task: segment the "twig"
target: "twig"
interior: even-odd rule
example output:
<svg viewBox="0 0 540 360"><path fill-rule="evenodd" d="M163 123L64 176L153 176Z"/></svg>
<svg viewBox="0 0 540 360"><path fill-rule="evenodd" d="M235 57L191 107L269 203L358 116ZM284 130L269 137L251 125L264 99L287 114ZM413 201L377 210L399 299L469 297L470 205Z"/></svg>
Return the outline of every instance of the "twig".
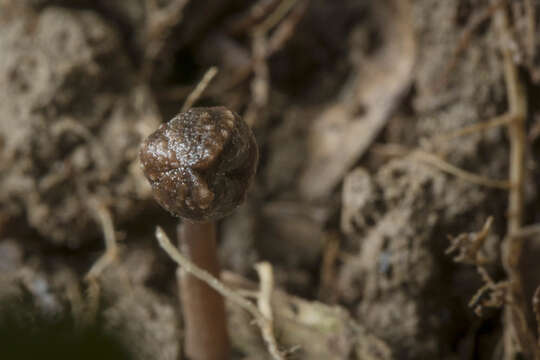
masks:
<svg viewBox="0 0 540 360"><path fill-rule="evenodd" d="M505 114L484 122L476 123L450 132L446 134L434 137L432 141L436 142L448 141L455 138L486 130L495 127L508 124L513 120L511 114Z"/></svg>
<svg viewBox="0 0 540 360"><path fill-rule="evenodd" d="M474 312L479 316L481 316L484 308L487 307L499 308L507 302L507 296L509 284L507 281L495 283L483 266L477 266L477 270L485 284L473 296L469 302L468 306L474 308Z"/></svg>
<svg viewBox="0 0 540 360"><path fill-rule="evenodd" d="M104 235L105 243L105 251L86 274L84 278L88 285L87 294L87 301L86 322L92 322L95 320L99 306L99 299L101 291L98 280L105 269L110 265L116 261L118 253L118 247L111 214L103 204L97 200L91 199L89 202L89 206L92 210L96 219L100 224Z"/></svg>
<svg viewBox="0 0 540 360"><path fill-rule="evenodd" d="M481 317L484 307L500 307L507 303L508 282L501 282L495 283L483 265L487 262L480 252L491 227L494 218L490 216L485 223L480 231L470 234L463 233L451 239L451 244L445 253L449 254L457 251L459 254L452 259L456 262L475 265L478 272L482 279L484 284L473 296L469 302L469 307L474 308L474 312Z"/></svg>
<svg viewBox="0 0 540 360"><path fill-rule="evenodd" d="M540 234L540 224L532 224L534 225L529 225L521 228L517 231L512 234L512 237L517 237L526 238L535 235Z"/></svg>
<svg viewBox="0 0 540 360"><path fill-rule="evenodd" d="M449 163L438 156L427 152L423 150L416 150L410 149L398 144L387 144L378 146L373 150L384 155L389 156L405 157L409 155L411 158L431 165L444 172L448 173L471 183L478 185L502 189L508 189L511 187L511 183L506 180L495 180L467 171Z"/></svg>
<svg viewBox="0 0 540 360"><path fill-rule="evenodd" d="M180 112L184 112L191 108L196 101L198 100L209 84L216 75L218 71L217 67L210 67L206 72L201 80L187 98Z"/></svg>
<svg viewBox="0 0 540 360"><path fill-rule="evenodd" d="M504 267L510 282L509 301L513 306L506 306L504 315L505 323L504 331L505 359L514 359L518 350L516 346L516 341L524 355L535 359L540 359L540 350L536 345L535 337L528 326L525 316L527 308L525 304L523 287L519 267L519 262L522 250L523 238L512 236L519 231L522 225L524 176L525 144L526 135L525 130L525 120L527 108L526 97L523 86L519 78L517 68L513 61L512 54L508 47L508 43L511 39L506 10L502 9L496 13L496 18L499 32L500 46L503 56L504 75L507 91L507 96L509 107L508 113L512 116L512 121L508 125L508 130L510 142L509 177L513 185L509 191L508 220L507 235L502 245L502 258Z"/></svg>
<svg viewBox="0 0 540 360"><path fill-rule="evenodd" d="M179 265L183 267L185 271L196 277L207 284L226 298L250 313L254 318L262 333L263 339L265 340L268 349L274 360L284 360L283 354L279 351L276 340L273 335L273 330L271 327L271 321L263 315L255 305L225 285L219 280L207 272L198 267L191 262L177 250L163 230L158 226L155 234L159 244L170 257Z"/></svg>
<svg viewBox="0 0 540 360"><path fill-rule="evenodd" d="M264 34L268 33L274 26L278 24L293 7L298 0L283 0L274 12L267 17L264 22L259 25L255 27L254 32L256 33L258 32Z"/></svg>
<svg viewBox="0 0 540 360"><path fill-rule="evenodd" d="M85 277L87 281L99 278L99 277L105 269L108 266L116 260L118 253L118 247L111 214L104 205L96 200L90 200L90 206L93 210L97 219L101 225L105 241L105 253L96 261L88 272Z"/></svg>
<svg viewBox="0 0 540 360"><path fill-rule="evenodd" d="M259 293L257 297L257 305L260 311L269 321L273 322L273 317L271 305L271 297L274 286L274 279L273 275L272 266L267 262L260 262L255 265L255 269L259 277L260 281L260 289Z"/></svg>
<svg viewBox="0 0 540 360"><path fill-rule="evenodd" d="M480 265L486 262L480 252L480 251L488 235L494 218L491 215L486 221L482 229L478 232L470 234L461 234L451 239L451 245L445 252L445 254L449 254L458 251L458 255L453 258L454 261L464 263Z"/></svg>
<svg viewBox="0 0 540 360"><path fill-rule="evenodd" d="M268 13L275 9L275 8L281 0L260 0L253 5L252 5L250 9L243 13L237 16L229 22L227 27L228 31L231 35L237 35L249 28L259 21Z"/></svg>
<svg viewBox="0 0 540 360"><path fill-rule="evenodd" d="M282 22L279 27L275 30L271 36L268 41L268 52L267 56L270 56L282 48L285 43L291 38L297 25L302 18L304 14L307 9L309 2L308 0L302 0L297 6L293 8L289 14Z"/></svg>
<svg viewBox="0 0 540 360"><path fill-rule="evenodd" d="M491 179L466 171L449 163L437 156L420 150L415 150L412 154L415 158L434 166L440 170L448 173L474 184L501 189L509 189L511 184L505 180L495 180Z"/></svg>

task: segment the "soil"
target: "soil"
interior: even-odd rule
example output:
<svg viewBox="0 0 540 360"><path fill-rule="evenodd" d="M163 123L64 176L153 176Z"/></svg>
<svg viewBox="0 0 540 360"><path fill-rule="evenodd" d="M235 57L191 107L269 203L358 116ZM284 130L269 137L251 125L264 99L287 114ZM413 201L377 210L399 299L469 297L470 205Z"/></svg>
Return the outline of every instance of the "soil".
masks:
<svg viewBox="0 0 540 360"><path fill-rule="evenodd" d="M245 203L219 224L219 248L224 280L234 288L253 288L259 280L253 266L262 260L272 263L276 288L272 301L277 342L293 359L499 359L511 351L505 336L510 326L503 318L514 290L493 286L470 306L470 299L490 280L498 284L513 276L502 249L511 221L508 185L512 140L505 124L446 138L455 131L511 112L504 51L510 51L526 101L521 225L528 229L518 263L529 333L536 335L533 295L540 282L538 231L534 228L540 222L539 189L540 120L539 3L525 0L513 1L511 6L487 0L436 1L212 0L131 0L119 2L78 0L0 0L0 300L30 303L32 311L66 316L79 324L97 317L99 325L119 338L135 359L180 359L183 333L174 264L155 242L156 225L173 236L177 220L156 204L140 167L138 152L144 138L178 113L192 90L212 65L220 70L194 105L225 106L241 115L254 130L260 154L257 176ZM226 304L235 359L270 359L270 354L247 313L230 303ZM445 251L458 236L474 241L490 216L493 224L468 263ZM116 258L94 278L85 276L103 253L109 221L120 247ZM508 14L507 33L501 32L500 14ZM491 306L499 290L503 300ZM514 353L529 354L518 346Z"/></svg>

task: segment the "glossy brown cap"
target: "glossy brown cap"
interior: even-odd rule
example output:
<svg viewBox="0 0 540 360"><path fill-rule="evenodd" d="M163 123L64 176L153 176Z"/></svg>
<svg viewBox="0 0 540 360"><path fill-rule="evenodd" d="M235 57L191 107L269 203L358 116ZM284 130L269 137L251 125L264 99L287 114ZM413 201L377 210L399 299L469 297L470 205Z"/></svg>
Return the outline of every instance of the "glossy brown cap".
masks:
<svg viewBox="0 0 540 360"><path fill-rule="evenodd" d="M224 107L210 107L208 108L193 108L176 116L167 123L163 124L143 142L140 152L142 168L152 187L154 196L160 205L174 215L194 221L209 221L221 218L229 214L244 201L248 189L253 180L258 160L258 151L254 136L247 124L236 114Z"/></svg>

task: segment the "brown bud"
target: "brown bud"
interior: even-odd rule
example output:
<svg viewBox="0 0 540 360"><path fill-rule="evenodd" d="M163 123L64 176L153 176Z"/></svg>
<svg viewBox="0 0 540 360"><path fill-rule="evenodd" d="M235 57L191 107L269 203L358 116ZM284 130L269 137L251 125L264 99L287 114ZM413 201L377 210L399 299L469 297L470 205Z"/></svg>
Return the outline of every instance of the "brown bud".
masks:
<svg viewBox="0 0 540 360"><path fill-rule="evenodd" d="M145 140L140 151L140 157L144 173L152 185L154 197L160 205L174 215L196 221L206 221L219 219L231 213L244 199L255 173L258 157L258 151L254 136L247 124L236 114L224 107L211 107L209 108L195 108L179 114L167 123L163 124Z"/></svg>

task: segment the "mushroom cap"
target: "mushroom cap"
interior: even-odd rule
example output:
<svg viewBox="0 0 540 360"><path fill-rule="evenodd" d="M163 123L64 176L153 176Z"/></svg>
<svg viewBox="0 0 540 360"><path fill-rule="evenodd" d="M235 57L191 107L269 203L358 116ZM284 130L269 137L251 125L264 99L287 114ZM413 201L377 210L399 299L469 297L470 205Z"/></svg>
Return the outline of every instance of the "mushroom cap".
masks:
<svg viewBox="0 0 540 360"><path fill-rule="evenodd" d="M193 221L203 222L219 219L229 214L244 201L247 191L253 180L258 160L258 150L253 133L247 124L238 115L224 107L202 107L191 109L176 116L168 122L163 124L143 142L140 152L140 158L143 171L152 186L154 197L159 204L173 215Z"/></svg>

